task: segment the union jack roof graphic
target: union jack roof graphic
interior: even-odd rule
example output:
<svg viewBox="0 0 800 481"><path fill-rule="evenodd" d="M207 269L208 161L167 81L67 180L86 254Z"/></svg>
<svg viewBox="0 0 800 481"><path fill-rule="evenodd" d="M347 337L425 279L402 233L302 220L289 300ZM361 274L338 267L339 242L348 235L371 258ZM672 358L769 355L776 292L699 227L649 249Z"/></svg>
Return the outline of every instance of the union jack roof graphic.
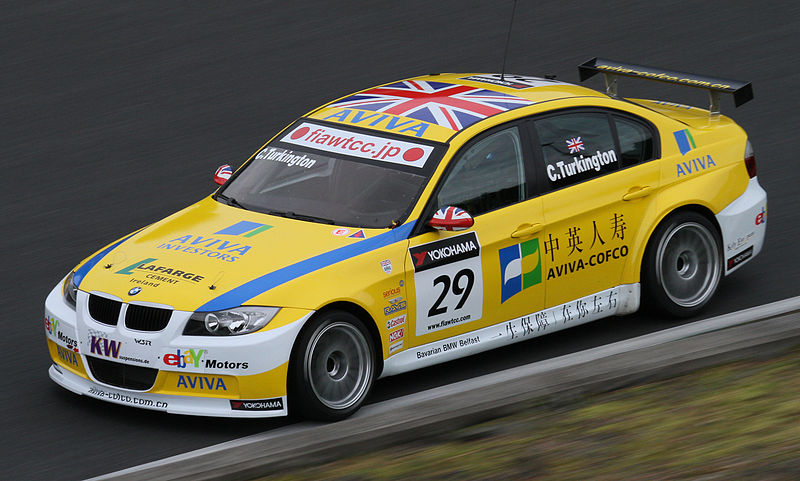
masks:
<svg viewBox="0 0 800 481"><path fill-rule="evenodd" d="M329 107L352 108L380 112L412 118L435 124L458 131L476 122L496 114L533 104L533 101L500 92L449 83L417 80L408 80L368 90L351 96L330 105Z"/></svg>

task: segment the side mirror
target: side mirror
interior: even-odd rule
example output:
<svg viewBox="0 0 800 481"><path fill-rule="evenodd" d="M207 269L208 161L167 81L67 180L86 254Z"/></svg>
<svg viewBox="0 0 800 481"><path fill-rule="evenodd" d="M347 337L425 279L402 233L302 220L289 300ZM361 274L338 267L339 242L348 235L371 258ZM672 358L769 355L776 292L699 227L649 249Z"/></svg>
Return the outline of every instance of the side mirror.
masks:
<svg viewBox="0 0 800 481"><path fill-rule="evenodd" d="M214 175L214 182L220 185L224 185L234 172L229 164L224 164L217 169Z"/></svg>
<svg viewBox="0 0 800 481"><path fill-rule="evenodd" d="M474 220L471 215L462 209L452 206L447 206L440 209L436 212L428 223L432 227L438 230L453 231L457 231L464 230L474 225Z"/></svg>

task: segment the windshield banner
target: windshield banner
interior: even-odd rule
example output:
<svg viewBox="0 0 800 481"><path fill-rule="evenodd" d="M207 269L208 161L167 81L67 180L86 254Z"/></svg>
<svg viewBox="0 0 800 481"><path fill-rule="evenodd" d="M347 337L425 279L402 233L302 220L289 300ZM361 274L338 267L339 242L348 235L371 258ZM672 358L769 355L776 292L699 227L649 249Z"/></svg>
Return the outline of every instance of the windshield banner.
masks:
<svg viewBox="0 0 800 481"><path fill-rule="evenodd" d="M367 159L422 168L434 149L432 146L369 135L304 122L287 133L280 141L305 147Z"/></svg>

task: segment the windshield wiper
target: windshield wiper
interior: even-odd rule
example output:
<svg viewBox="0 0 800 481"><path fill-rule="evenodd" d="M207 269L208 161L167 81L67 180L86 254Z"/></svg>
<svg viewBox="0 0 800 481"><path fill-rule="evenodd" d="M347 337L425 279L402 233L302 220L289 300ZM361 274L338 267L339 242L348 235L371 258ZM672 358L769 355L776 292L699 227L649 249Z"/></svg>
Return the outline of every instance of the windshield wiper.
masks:
<svg viewBox="0 0 800 481"><path fill-rule="evenodd" d="M234 198L233 197L229 197L223 194L218 194L217 193L216 198L221 200L227 204L228 205L232 206L246 210L248 210L242 205Z"/></svg>
<svg viewBox="0 0 800 481"><path fill-rule="evenodd" d="M290 211L266 211L267 214L279 216L293 219L328 224L336 224L334 220L325 218L295 213Z"/></svg>

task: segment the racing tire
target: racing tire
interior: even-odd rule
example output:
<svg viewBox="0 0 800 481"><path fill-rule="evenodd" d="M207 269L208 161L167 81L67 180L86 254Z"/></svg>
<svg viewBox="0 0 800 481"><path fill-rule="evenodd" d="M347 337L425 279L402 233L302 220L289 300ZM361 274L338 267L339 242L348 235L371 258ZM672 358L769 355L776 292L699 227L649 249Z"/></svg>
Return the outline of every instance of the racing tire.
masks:
<svg viewBox="0 0 800 481"><path fill-rule="evenodd" d="M362 321L351 313L339 310L331 310L314 317L300 334L294 347L289 369L289 405L293 415L306 419L325 421L337 421L352 415L362 404L371 390L375 375L375 350L372 339Z"/></svg>
<svg viewBox="0 0 800 481"><path fill-rule="evenodd" d="M723 262L720 236L714 225L704 216L696 212L688 211L681 211L666 218L656 229L650 239L645 255L645 267L643 275L646 306L656 311L661 310L677 317L688 317L697 313L712 299L723 274Z"/></svg>

